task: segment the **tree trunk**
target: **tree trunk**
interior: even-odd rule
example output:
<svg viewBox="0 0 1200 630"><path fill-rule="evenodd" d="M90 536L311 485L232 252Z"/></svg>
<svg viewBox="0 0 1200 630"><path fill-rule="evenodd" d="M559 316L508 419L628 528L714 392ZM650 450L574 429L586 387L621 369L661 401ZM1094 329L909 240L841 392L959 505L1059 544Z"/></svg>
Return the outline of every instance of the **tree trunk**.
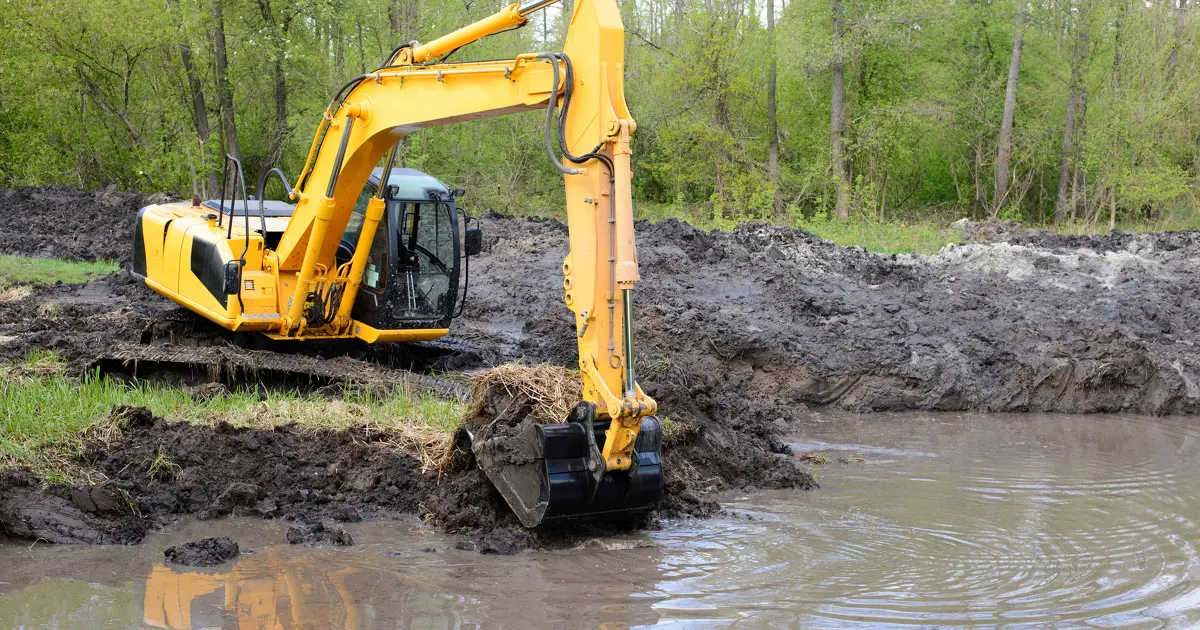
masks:
<svg viewBox="0 0 1200 630"><path fill-rule="evenodd" d="M843 117L845 77L844 61L841 50L842 28L842 0L832 0L833 20L833 35L834 53L832 69L831 114L832 167L834 172L834 183L836 187L835 216L839 219L849 219L849 184L846 177L843 141L844 117Z"/></svg>
<svg viewBox="0 0 1200 630"><path fill-rule="evenodd" d="M391 0L388 7L388 13L391 33L394 37L403 35L403 12L402 5L405 0Z"/></svg>
<svg viewBox="0 0 1200 630"><path fill-rule="evenodd" d="M774 0L767 0L767 27L769 43L768 83L767 88L767 118L769 140L768 175L774 188L773 215L778 221L783 215L782 191L780 186L779 165L779 138L777 120L777 65L775 45L775 14Z"/></svg>
<svg viewBox="0 0 1200 630"><path fill-rule="evenodd" d="M216 60L216 79L222 129L226 153L236 157L240 157L236 128L233 95L228 79L228 63L226 51L225 31L222 13L221 0L212 0L211 4L213 19L213 34L214 48Z"/></svg>
<svg viewBox="0 0 1200 630"><path fill-rule="evenodd" d="M267 158L260 167L259 172L260 179L272 166L277 166L282 157L283 145L289 133L287 122L287 89L283 60L282 41L273 63L275 118L275 129L272 135L271 144Z"/></svg>
<svg viewBox="0 0 1200 630"><path fill-rule="evenodd" d="M343 40L343 27L341 19L337 19L332 30L333 33L331 38L333 47L334 67L336 82L340 84L345 81L345 60Z"/></svg>
<svg viewBox="0 0 1200 630"><path fill-rule="evenodd" d="M1184 33L1185 19L1187 8L1188 0L1178 0L1178 5L1174 36L1174 41L1169 55L1167 72L1166 77L1166 83L1168 90L1173 82L1178 64L1178 52L1182 44Z"/></svg>
<svg viewBox="0 0 1200 630"><path fill-rule="evenodd" d="M216 172L205 163L206 147L211 131L207 115L207 107L202 85L194 65L191 46L188 42L188 36L183 26L182 15L179 20L181 42L179 46L181 60L189 86L193 110L194 121L199 146L200 168L203 178L203 184L198 191L194 178L193 193L207 196L216 191L218 185ZM169 0L168 6L171 11L179 13L179 0Z"/></svg>
<svg viewBox="0 0 1200 630"><path fill-rule="evenodd" d="M1070 201L1068 195L1071 184L1072 163L1075 157L1076 114L1082 85L1082 73L1087 47L1087 4L1086 0L1080 6L1074 49L1072 59L1067 102L1064 120L1064 127L1059 167L1059 179L1054 214L1054 222L1059 225L1066 220L1070 209Z"/></svg>
<svg viewBox="0 0 1200 630"><path fill-rule="evenodd" d="M1018 5L1016 23L1010 60L1002 120L997 152L997 160L992 211L992 217L996 216L1001 208L1007 201L1011 181L1010 167L1013 125L1015 113L1016 97L1022 55L1023 37L1024 5Z"/></svg>
<svg viewBox="0 0 1200 630"><path fill-rule="evenodd" d="M286 53L289 24L287 19L280 21L276 19L269 0L259 0L258 5L266 27L270 31L273 53L272 67L273 95L275 114L274 128L270 136L270 144L266 158L260 166L257 173L260 180L272 166L277 166L282 157L284 143L289 134L287 119L287 88L284 61Z"/></svg>
<svg viewBox="0 0 1200 630"><path fill-rule="evenodd" d="M1084 159L1083 150L1086 131L1087 93L1086 86L1081 85L1078 92L1077 101L1073 160L1074 178L1072 183L1071 206L1070 213L1072 220L1080 213L1077 204L1077 199L1082 200L1086 213L1087 196L1085 188L1086 182L1086 174L1084 170ZM1084 43L1085 57L1088 43L1087 35L1084 34Z"/></svg>

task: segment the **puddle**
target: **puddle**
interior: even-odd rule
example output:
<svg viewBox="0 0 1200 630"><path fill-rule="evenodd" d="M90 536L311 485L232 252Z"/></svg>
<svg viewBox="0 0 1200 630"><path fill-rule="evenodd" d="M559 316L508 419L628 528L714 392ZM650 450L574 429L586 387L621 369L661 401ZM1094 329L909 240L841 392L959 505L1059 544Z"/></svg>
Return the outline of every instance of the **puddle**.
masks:
<svg viewBox="0 0 1200 630"><path fill-rule="evenodd" d="M455 540L414 520L346 525L357 545L340 549L288 546L281 523L246 519L182 523L136 547L63 547L0 544L0 627L156 627L189 628L332 627L361 628L493 626L580 627L605 625L869 627L934 626L1076 627L1086 620L1101 627L1190 627L1200 622L1200 566L1194 529L1200 510L1200 433L1185 420L1118 416L818 415L791 442L834 460L819 468L820 492L769 492L724 497L730 517L669 524L662 531L591 541L571 550L527 552L509 558L453 550ZM165 565L161 550L180 541L227 535L251 552L212 570Z"/></svg>

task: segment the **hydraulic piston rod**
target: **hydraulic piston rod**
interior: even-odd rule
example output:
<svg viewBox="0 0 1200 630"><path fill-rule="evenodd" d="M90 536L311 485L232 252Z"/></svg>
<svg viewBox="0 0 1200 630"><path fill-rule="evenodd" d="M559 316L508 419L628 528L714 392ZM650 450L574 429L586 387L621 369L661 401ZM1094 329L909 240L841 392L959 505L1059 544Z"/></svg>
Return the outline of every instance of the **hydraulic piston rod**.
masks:
<svg viewBox="0 0 1200 630"><path fill-rule="evenodd" d="M421 63L441 57L456 49L488 36L513 28L519 27L525 24L529 15L560 0L533 0L523 5L514 3L496 13L427 43L415 45L414 48L401 50L399 62Z"/></svg>

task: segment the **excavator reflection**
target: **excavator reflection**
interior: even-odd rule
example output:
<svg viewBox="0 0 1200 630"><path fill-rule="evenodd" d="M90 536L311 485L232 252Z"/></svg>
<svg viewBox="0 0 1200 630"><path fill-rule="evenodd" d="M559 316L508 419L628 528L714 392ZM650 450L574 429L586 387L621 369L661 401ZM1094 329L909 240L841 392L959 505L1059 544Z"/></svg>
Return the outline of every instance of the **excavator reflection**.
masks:
<svg viewBox="0 0 1200 630"><path fill-rule="evenodd" d="M181 567L154 561L146 575L141 606L142 626L173 629L236 628L240 630L318 628L368 629L372 628L489 626L499 624L516 627L624 627L655 624L661 617L654 608L662 575L661 551L629 540L599 541L571 553L543 553L502 558L470 552L419 553L426 540L400 546L395 554L281 546L263 546L253 555L242 555L233 564L214 569ZM79 597L89 597L85 583ZM121 622L133 626L133 618Z"/></svg>
<svg viewBox="0 0 1200 630"><path fill-rule="evenodd" d="M263 560L271 571L264 573L255 570L249 575L236 563L231 571L210 573L191 570L178 570L157 562L147 578L143 609L143 623L151 627L177 629L216 627L235 627L246 630L330 627L353 629L366 627L344 580L360 570L351 566L325 570L313 561L267 556Z"/></svg>

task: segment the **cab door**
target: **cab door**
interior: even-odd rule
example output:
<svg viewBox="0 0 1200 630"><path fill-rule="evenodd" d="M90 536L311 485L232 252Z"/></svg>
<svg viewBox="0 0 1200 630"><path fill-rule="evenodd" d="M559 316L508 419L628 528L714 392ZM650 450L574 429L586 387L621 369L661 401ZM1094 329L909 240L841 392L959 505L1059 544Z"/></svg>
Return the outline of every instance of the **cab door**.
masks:
<svg viewBox="0 0 1200 630"><path fill-rule="evenodd" d="M413 322L447 322L452 314L457 295L459 242L456 227L456 214L453 204L443 201L398 201L394 215L397 220L396 258L393 299L391 303L392 314L398 321Z"/></svg>
<svg viewBox="0 0 1200 630"><path fill-rule="evenodd" d="M378 225L368 255L362 279L351 315L356 319L370 323L374 319L371 314L384 306L387 301L387 291L389 278L392 274L394 225L393 212L385 211L384 217ZM350 261L360 237L367 205L376 192L376 186L369 181L359 196L337 250L336 261L339 266Z"/></svg>

